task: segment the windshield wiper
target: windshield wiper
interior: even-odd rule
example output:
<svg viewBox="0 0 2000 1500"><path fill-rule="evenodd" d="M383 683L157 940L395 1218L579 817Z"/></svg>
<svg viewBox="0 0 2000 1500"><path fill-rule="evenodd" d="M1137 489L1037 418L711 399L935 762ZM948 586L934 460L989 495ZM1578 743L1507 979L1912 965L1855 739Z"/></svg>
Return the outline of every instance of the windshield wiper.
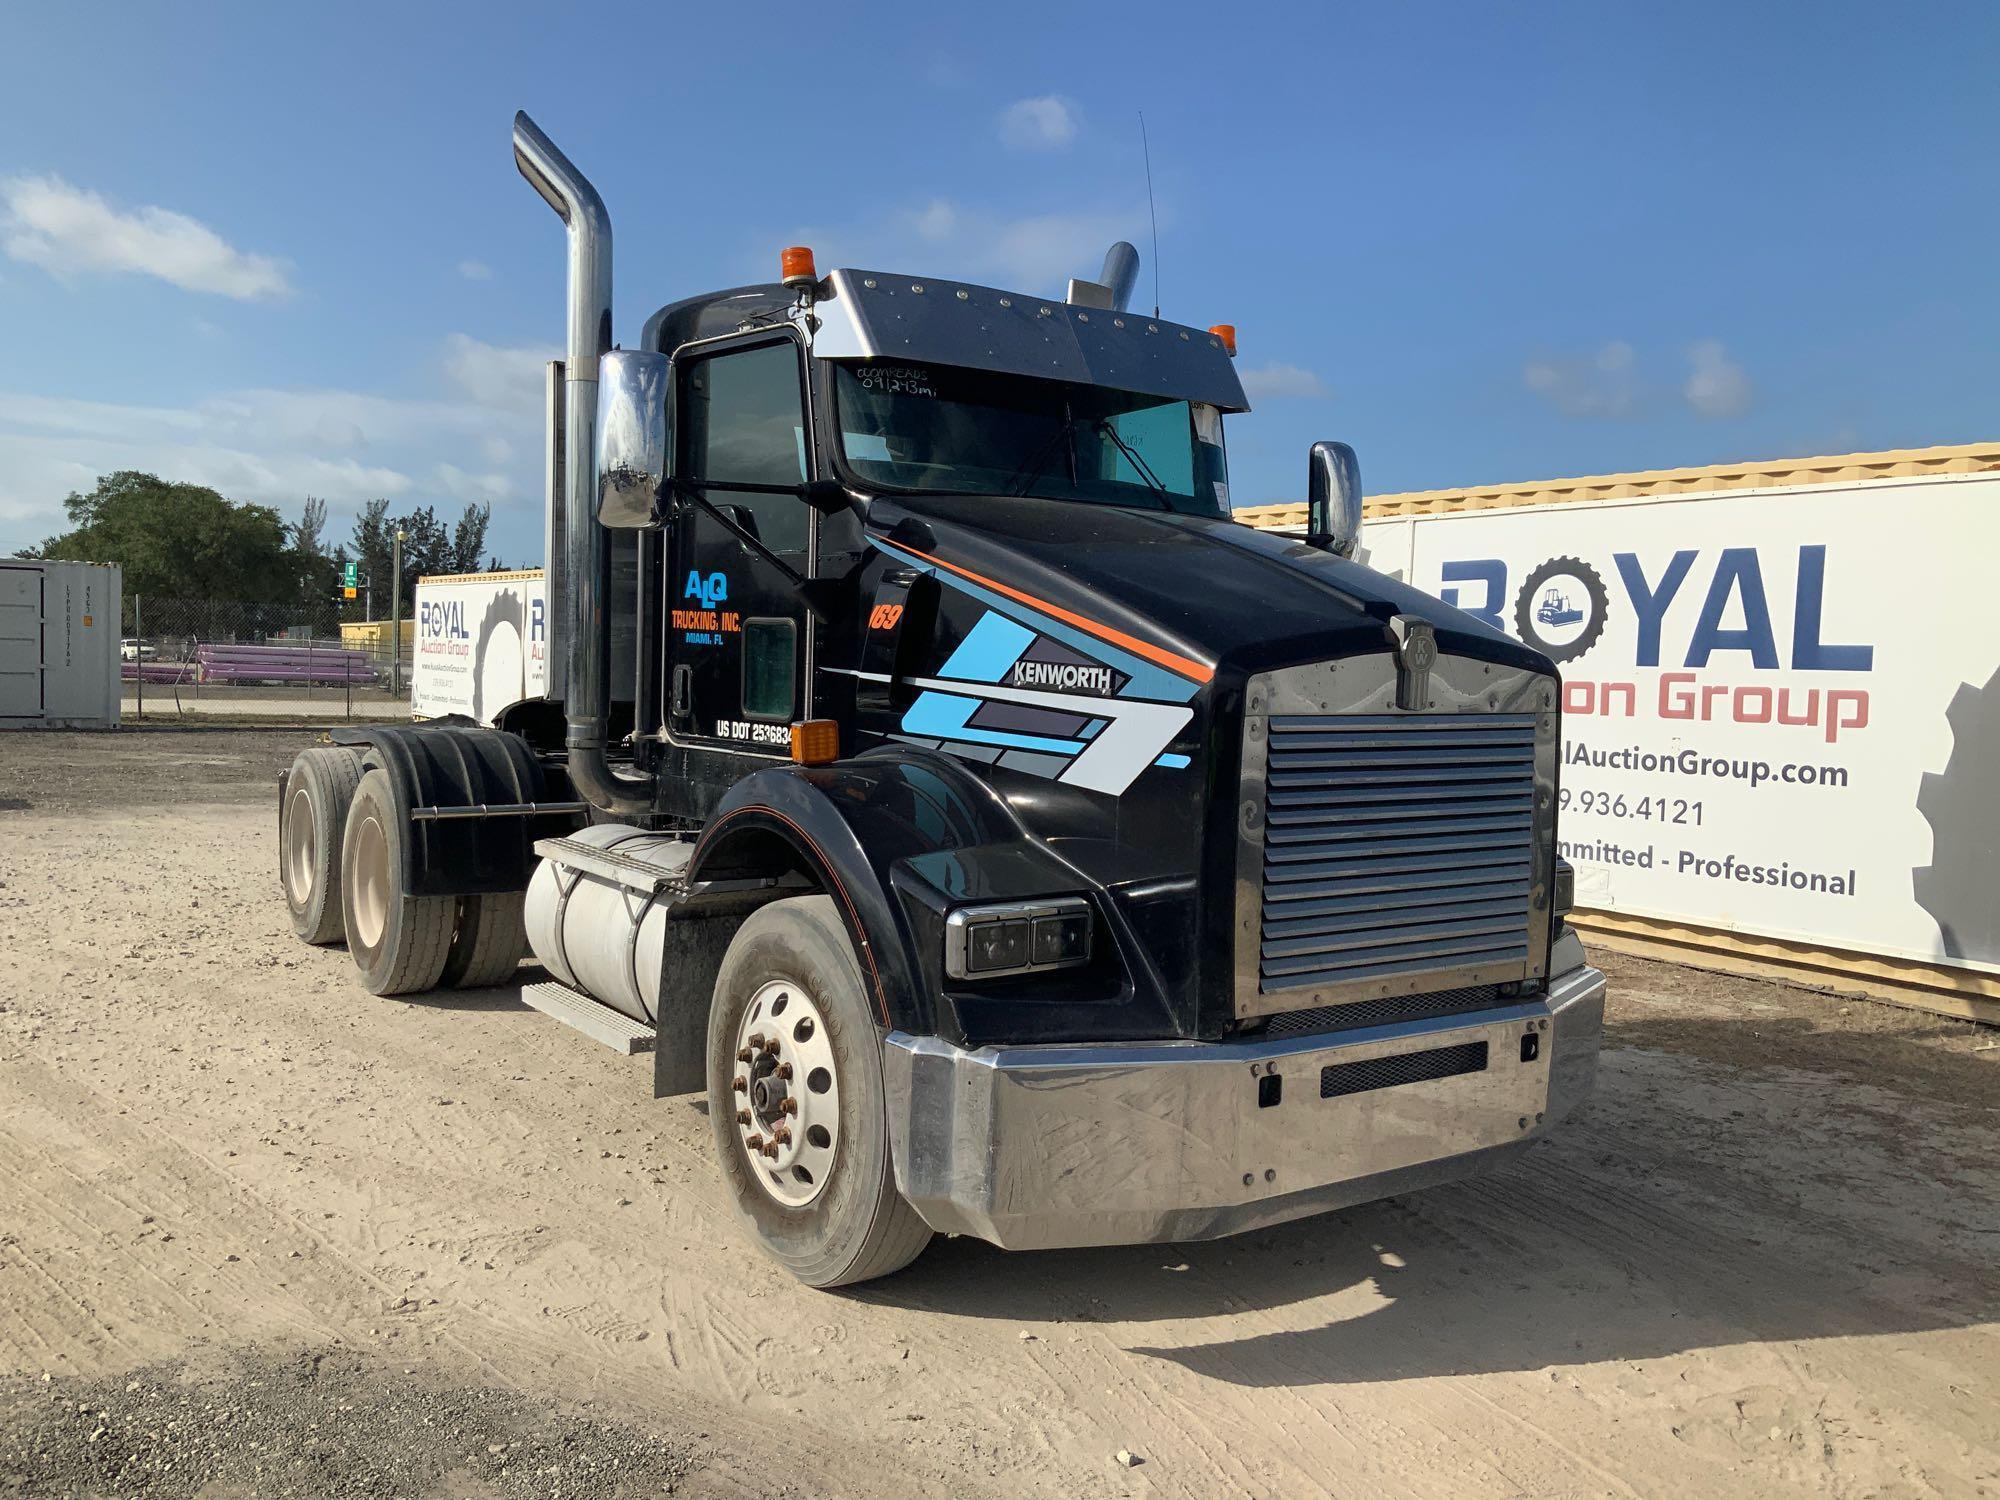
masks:
<svg viewBox="0 0 2000 1500"><path fill-rule="evenodd" d="M1125 441L1108 421L1100 418L1093 423L1095 429L1110 440L1128 460L1145 481L1161 498L1163 509L1173 510L1170 493L1140 454Z"/></svg>
<svg viewBox="0 0 2000 1500"><path fill-rule="evenodd" d="M1064 419L1039 449L1008 479L1009 493L1015 496L1025 496L1042 473L1049 461L1073 434L1076 424L1075 416L1066 414Z"/></svg>

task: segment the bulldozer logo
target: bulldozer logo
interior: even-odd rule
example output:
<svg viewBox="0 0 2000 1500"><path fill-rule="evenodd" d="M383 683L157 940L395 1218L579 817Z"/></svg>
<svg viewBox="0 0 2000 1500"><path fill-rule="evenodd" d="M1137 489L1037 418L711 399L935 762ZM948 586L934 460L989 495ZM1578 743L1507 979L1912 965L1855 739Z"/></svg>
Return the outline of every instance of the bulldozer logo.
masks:
<svg viewBox="0 0 2000 1500"><path fill-rule="evenodd" d="M684 590L684 597L698 599L704 608L711 609L728 598L728 581L726 575L719 571L703 575L698 571L690 570Z"/></svg>
<svg viewBox="0 0 2000 1500"><path fill-rule="evenodd" d="M1515 598L1513 620L1519 638L1559 664L1581 657L1600 639L1606 622L1608 600L1606 588L1596 569L1576 558L1560 557L1547 560L1529 572Z"/></svg>

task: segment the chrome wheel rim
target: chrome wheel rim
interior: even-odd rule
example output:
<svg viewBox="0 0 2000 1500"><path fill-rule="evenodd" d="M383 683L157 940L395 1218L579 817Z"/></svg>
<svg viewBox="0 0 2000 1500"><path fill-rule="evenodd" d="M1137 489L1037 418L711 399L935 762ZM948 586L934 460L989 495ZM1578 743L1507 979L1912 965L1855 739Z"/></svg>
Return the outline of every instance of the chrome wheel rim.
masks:
<svg viewBox="0 0 2000 1500"><path fill-rule="evenodd" d="M284 874L288 894L296 908L304 909L311 900L316 887L318 844L311 802L305 788L295 789L288 800L284 830Z"/></svg>
<svg viewBox="0 0 2000 1500"><path fill-rule="evenodd" d="M770 1198L790 1209L804 1208L825 1191L835 1169L840 1139L839 1085L834 1052L823 1014L809 993L793 981L770 981L753 995L739 1026L732 1090L736 1134L753 1178Z"/></svg>
<svg viewBox="0 0 2000 1500"><path fill-rule="evenodd" d="M379 949L387 923L389 897L388 842L380 819L371 814L362 819L352 834L353 863L352 926L351 939L370 952Z"/></svg>

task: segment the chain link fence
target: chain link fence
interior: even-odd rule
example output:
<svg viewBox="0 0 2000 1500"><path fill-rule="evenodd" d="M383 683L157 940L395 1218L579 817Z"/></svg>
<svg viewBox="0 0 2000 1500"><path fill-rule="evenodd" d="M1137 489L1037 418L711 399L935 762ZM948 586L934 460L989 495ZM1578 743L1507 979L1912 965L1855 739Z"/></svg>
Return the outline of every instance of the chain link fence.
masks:
<svg viewBox="0 0 2000 1500"><path fill-rule="evenodd" d="M407 713L413 632L409 620L402 621L400 661L388 621L341 623L339 607L331 602L316 610L228 601L125 596L120 647L125 717L136 718L235 714L328 717L399 717Z"/></svg>

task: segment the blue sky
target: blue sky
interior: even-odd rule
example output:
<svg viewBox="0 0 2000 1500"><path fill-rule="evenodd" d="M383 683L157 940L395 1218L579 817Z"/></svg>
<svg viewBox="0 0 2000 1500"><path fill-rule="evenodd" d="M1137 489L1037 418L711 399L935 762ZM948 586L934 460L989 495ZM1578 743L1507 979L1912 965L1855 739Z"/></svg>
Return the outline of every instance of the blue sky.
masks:
<svg viewBox="0 0 2000 1500"><path fill-rule="evenodd" d="M370 495L454 512L469 498L495 501L494 547L510 562L539 561L539 367L561 338L561 228L512 168L508 121L525 106L595 180L617 225L617 333L628 342L660 301L770 275L781 245L812 243L823 267L852 263L1053 293L1124 235L1146 255L1140 298L1153 287L1137 114L1146 111L1159 207L1163 314L1194 324L1234 321L1256 410L1231 425L1232 485L1238 504L1301 498L1308 442L1334 436L1357 445L1370 492L1994 438L2000 389L2000 10L1990 5L1012 5L1002 12L936 6L590 6L568 27L545 5L156 6L10 5L0 66L0 553L60 529L62 495L112 468L143 467L295 513L308 492L330 500L337 537Z"/></svg>

